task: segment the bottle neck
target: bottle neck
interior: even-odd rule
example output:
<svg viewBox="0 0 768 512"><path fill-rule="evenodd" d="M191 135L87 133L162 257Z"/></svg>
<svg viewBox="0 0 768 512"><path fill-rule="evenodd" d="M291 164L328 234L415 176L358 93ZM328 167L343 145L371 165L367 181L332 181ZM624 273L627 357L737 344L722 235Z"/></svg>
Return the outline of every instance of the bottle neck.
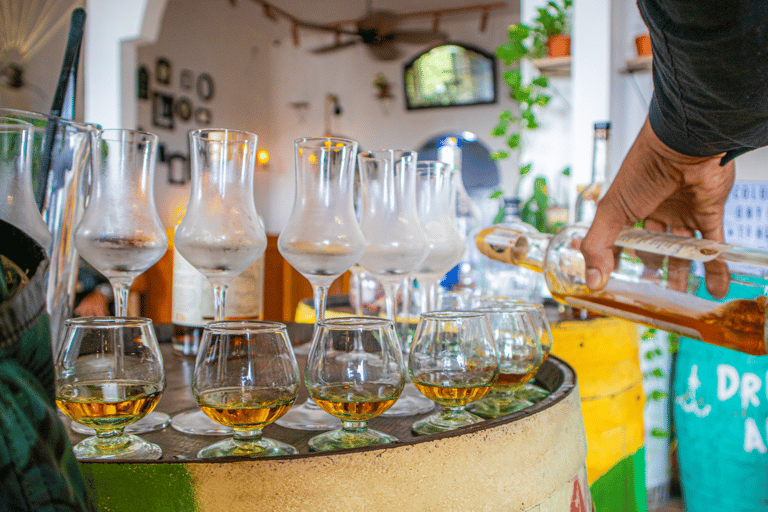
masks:
<svg viewBox="0 0 768 512"><path fill-rule="evenodd" d="M608 156L608 146L609 134L608 129L596 129L594 134L593 149L592 174L592 183L603 183L607 181L609 154Z"/></svg>
<svg viewBox="0 0 768 512"><path fill-rule="evenodd" d="M524 232L500 226L492 226L481 231L476 238L476 244L481 253L492 259L532 270L541 273L544 267L544 258L552 235L536 232Z"/></svg>

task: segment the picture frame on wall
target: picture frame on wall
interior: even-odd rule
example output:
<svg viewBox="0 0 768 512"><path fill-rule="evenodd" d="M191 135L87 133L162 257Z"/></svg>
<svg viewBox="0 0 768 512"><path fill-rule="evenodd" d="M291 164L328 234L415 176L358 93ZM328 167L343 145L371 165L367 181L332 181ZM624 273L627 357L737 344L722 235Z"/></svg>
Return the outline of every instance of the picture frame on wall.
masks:
<svg viewBox="0 0 768 512"><path fill-rule="evenodd" d="M143 65L138 68L137 73L137 97L140 99L149 99L149 72L146 66Z"/></svg>
<svg viewBox="0 0 768 512"><path fill-rule="evenodd" d="M181 121L188 121L192 118L193 108L191 102L186 98L183 97L176 100L175 107L175 113Z"/></svg>
<svg viewBox="0 0 768 512"><path fill-rule="evenodd" d="M198 108L195 113L195 120L197 124L206 126L211 124L212 120L212 114L210 110L205 108Z"/></svg>
<svg viewBox="0 0 768 512"><path fill-rule="evenodd" d="M180 78L180 85L182 89L187 90L192 90L194 83L194 79L192 71L188 70L189 69L185 69L181 71Z"/></svg>
<svg viewBox="0 0 768 512"><path fill-rule="evenodd" d="M190 181L190 176L189 157L181 153L174 153L169 155L167 159L168 173L168 184L183 185Z"/></svg>
<svg viewBox="0 0 768 512"><path fill-rule="evenodd" d="M153 92L152 115L152 120L153 126L170 130L174 130L174 114L173 110L174 104L174 99L172 95L159 92Z"/></svg>
<svg viewBox="0 0 768 512"><path fill-rule="evenodd" d="M201 100L208 101L212 99L214 95L214 84L213 80L209 74L205 73L201 73L197 79L196 85L197 93Z"/></svg>
<svg viewBox="0 0 768 512"><path fill-rule="evenodd" d="M163 57L161 57L156 59L155 72L156 77L156 81L160 84L165 85L171 85L171 64L169 60Z"/></svg>

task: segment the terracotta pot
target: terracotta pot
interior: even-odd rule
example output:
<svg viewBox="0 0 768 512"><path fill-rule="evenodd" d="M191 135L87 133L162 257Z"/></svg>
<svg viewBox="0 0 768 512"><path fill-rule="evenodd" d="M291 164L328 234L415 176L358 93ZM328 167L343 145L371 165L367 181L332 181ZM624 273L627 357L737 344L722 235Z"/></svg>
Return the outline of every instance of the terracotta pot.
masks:
<svg viewBox="0 0 768 512"><path fill-rule="evenodd" d="M646 55L650 55L652 52L651 47L651 43L649 34L644 34L635 38L636 47L638 56Z"/></svg>
<svg viewBox="0 0 768 512"><path fill-rule="evenodd" d="M547 53L549 57L559 57L570 56L570 44L571 40L570 35L564 34L557 34L549 37L546 44L547 48Z"/></svg>

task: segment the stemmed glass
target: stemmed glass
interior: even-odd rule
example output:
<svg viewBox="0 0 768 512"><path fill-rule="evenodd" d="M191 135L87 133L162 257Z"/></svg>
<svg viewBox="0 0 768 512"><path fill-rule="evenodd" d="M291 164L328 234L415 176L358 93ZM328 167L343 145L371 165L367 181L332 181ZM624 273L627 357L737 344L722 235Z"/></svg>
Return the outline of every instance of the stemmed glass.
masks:
<svg viewBox="0 0 768 512"><path fill-rule="evenodd" d="M134 279L155 264L166 253L167 237L156 208L153 189L158 137L153 134L134 130L111 129L92 132L92 168L91 183L84 213L74 235L75 246L82 257L109 280L114 292L115 314L119 317L127 317L129 290ZM166 413L154 412L130 428L135 432L146 432L166 427L171 420ZM73 431L91 433L88 429L72 424Z"/></svg>
<svg viewBox="0 0 768 512"><path fill-rule="evenodd" d="M409 359L409 371L412 382L423 394L443 407L442 411L418 421L412 425L412 432L416 435L439 433L480 422L482 418L465 410L466 406L486 395L495 383L499 373L499 359L487 317L483 313L470 311L434 312L422 313L416 331Z"/></svg>
<svg viewBox="0 0 768 512"><path fill-rule="evenodd" d="M160 447L131 434L124 433L125 427L138 421L155 407L165 386L165 376L162 358L151 320L143 318L106 317L71 319L66 321L64 343L55 360L56 404L65 415L74 421L94 428L96 435L83 440L73 448L77 459L159 459L162 454Z"/></svg>
<svg viewBox="0 0 768 512"><path fill-rule="evenodd" d="M422 290L423 297L422 312L435 311L437 300L437 287L442 276L460 261L466 248L455 223L455 182L452 178L453 169L443 162L431 161L422 161L417 163L416 188L416 202L418 215L429 242L429 251L427 256L413 272Z"/></svg>
<svg viewBox="0 0 768 512"><path fill-rule="evenodd" d="M305 371L305 382L310 395L322 409L342 420L342 428L323 433L310 439L309 446L312 451L334 450L384 444L397 440L393 436L367 428L367 422L390 408L397 400L405 383L406 373L393 321L371 317L349 317L324 320L316 328Z"/></svg>
<svg viewBox="0 0 768 512"><path fill-rule="evenodd" d="M552 349L553 343L553 338L549 321L547 317L545 308L542 305L533 303L517 303L512 306L517 310L522 311L530 316L533 326L540 340L543 353L542 364L545 362ZM542 387L536 385L529 381L520 388L515 391L516 396L534 403L539 401L549 396L550 392Z"/></svg>
<svg viewBox="0 0 768 512"><path fill-rule="evenodd" d="M180 254L211 282L213 289L216 321L224 321L226 292L230 282L258 259L266 249L266 235L255 208L253 184L257 139L257 135L244 131L221 129L203 129L189 133L191 155L192 183L190 198L186 212L175 233L175 245ZM175 415L172 424L174 428L185 433L202 435L227 434L232 431L212 421L199 410Z"/></svg>
<svg viewBox="0 0 768 512"><path fill-rule="evenodd" d="M487 418L494 418L511 413L531 405L532 403L516 396L515 392L531 380L543 361L543 352L538 333L534 328L531 317L527 312L515 308L502 306L476 309L475 311L485 314L489 321L499 355L499 376L491 391L483 398L469 405L467 409L476 415Z"/></svg>
<svg viewBox="0 0 768 512"><path fill-rule="evenodd" d="M293 207L288 223L278 238L278 248L282 256L309 281L313 288L315 317L315 331L324 317L328 289L335 279L359 261L365 250L365 240L356 219L353 201L354 163L357 152L357 142L341 138L321 137L297 139L294 143L296 179L296 189ZM338 426L339 420L327 414L309 398L304 404L294 408L276 423L284 427L307 430L327 430Z"/></svg>
<svg viewBox="0 0 768 512"><path fill-rule="evenodd" d="M380 280L385 292L386 317L393 321L397 320L396 308L397 292L404 278L426 258L429 248L426 235L419 220L415 205L415 185L417 152L385 149L363 153L358 156L361 181L361 192L362 204L360 218L360 227L366 239L367 247L360 261L361 266ZM398 401L385 415L408 415L428 412L435 405L410 385L405 390Z"/></svg>
<svg viewBox="0 0 768 512"><path fill-rule="evenodd" d="M224 321L208 323L204 330L192 378L192 390L199 407L212 420L233 429L235 436L200 450L197 457L244 456L256 457L294 454L298 451L290 445L262 436L262 429L279 418L289 410L298 395L300 380L299 371L284 324L264 321Z"/></svg>

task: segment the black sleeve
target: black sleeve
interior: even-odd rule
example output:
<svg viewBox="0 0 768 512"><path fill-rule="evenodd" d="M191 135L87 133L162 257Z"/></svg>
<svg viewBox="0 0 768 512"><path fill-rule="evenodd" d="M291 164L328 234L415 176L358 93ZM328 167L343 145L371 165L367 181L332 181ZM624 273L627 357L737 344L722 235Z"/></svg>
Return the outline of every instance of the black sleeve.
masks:
<svg viewBox="0 0 768 512"><path fill-rule="evenodd" d="M656 135L670 148L689 156L709 156L726 152L723 163L747 151L768 145L768 2L762 0L638 0L638 7L651 35L653 54L653 73L654 91L649 111L650 123Z"/></svg>

